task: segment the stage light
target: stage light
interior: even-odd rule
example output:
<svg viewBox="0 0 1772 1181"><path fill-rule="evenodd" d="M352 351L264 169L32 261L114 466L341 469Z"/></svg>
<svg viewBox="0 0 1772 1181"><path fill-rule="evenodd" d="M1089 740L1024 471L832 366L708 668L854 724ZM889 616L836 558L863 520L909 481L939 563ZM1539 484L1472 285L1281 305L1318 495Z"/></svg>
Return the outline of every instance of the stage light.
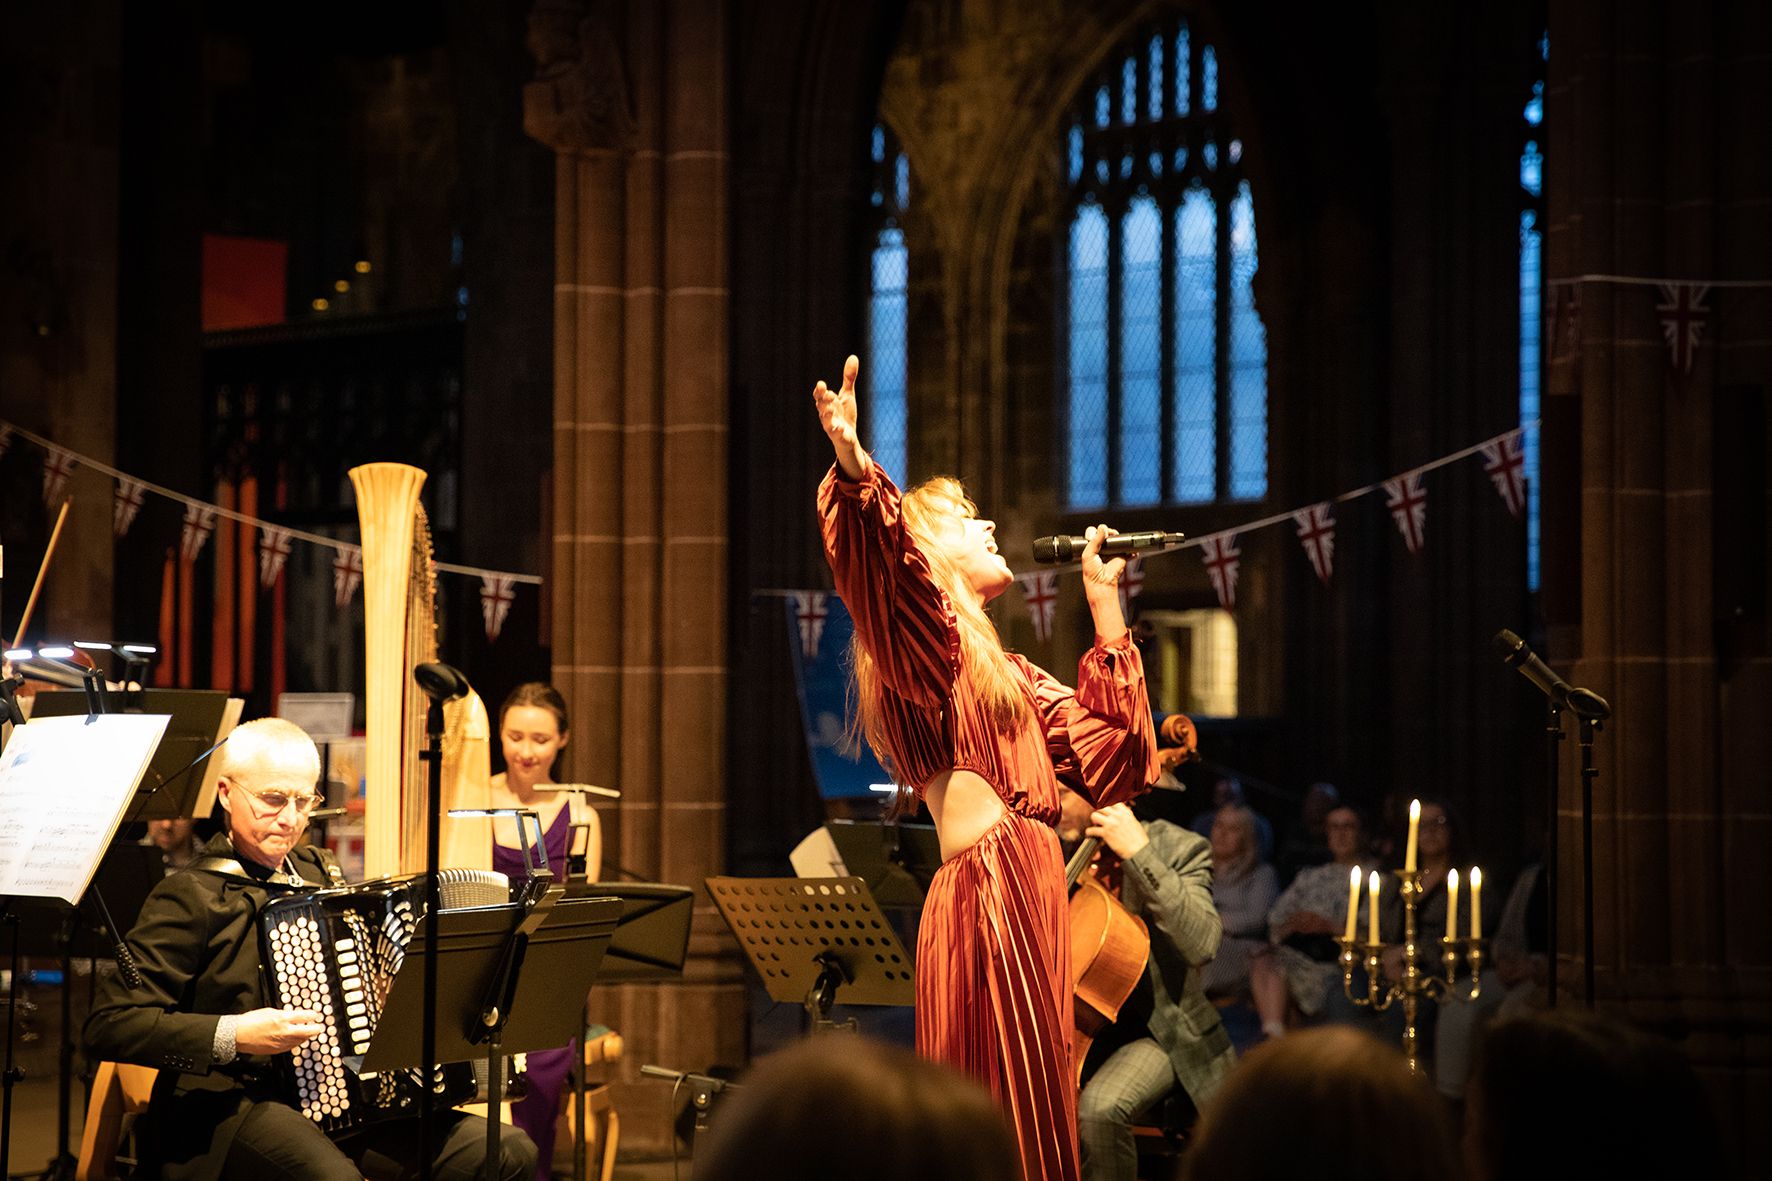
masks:
<svg viewBox="0 0 1772 1181"><path fill-rule="evenodd" d="M350 281L341 278L335 281L334 286L335 292L342 294L347 293L350 288Z"/></svg>
<svg viewBox="0 0 1772 1181"><path fill-rule="evenodd" d="M357 274L364 275L369 274L372 268L370 262L366 259L359 259L354 265L354 269Z"/></svg>
<svg viewBox="0 0 1772 1181"><path fill-rule="evenodd" d="M330 301L322 296L311 301L311 309L316 312L324 312L328 310L330 306Z"/></svg>

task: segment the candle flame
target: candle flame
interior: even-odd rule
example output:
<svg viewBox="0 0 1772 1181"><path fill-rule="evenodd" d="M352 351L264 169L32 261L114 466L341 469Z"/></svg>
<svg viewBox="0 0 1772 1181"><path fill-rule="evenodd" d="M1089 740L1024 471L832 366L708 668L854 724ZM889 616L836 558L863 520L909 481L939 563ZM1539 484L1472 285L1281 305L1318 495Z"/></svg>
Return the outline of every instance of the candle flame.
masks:
<svg viewBox="0 0 1772 1181"><path fill-rule="evenodd" d="M1421 809L1421 803L1419 799L1415 799L1411 801L1410 810L1410 818L1411 822L1415 822L1419 820Z"/></svg>
<svg viewBox="0 0 1772 1181"><path fill-rule="evenodd" d="M1350 886L1357 887L1362 877L1362 868L1358 865L1354 865L1350 874Z"/></svg>
<svg viewBox="0 0 1772 1181"><path fill-rule="evenodd" d="M1473 867L1470 872L1470 882L1473 888L1479 888L1482 883L1482 872L1480 867Z"/></svg>
<svg viewBox="0 0 1772 1181"><path fill-rule="evenodd" d="M1447 882L1449 892L1454 894L1457 892L1459 880L1459 872L1455 867L1448 870ZM1473 882L1481 879L1479 875L1473 877Z"/></svg>

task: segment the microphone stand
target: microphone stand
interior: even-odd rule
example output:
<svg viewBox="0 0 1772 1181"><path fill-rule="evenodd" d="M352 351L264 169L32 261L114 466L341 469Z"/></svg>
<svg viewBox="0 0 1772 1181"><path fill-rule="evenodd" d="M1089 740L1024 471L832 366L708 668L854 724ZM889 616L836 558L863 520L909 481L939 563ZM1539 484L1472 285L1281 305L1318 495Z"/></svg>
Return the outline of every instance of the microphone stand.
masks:
<svg viewBox="0 0 1772 1181"><path fill-rule="evenodd" d="M1593 783L1597 774L1593 757L1594 736L1601 727L1601 719L1584 715L1578 715L1578 743L1581 754L1581 789L1583 872L1583 913L1584 1003L1591 1011L1595 1002L1594 891L1593 858Z"/></svg>
<svg viewBox="0 0 1772 1181"><path fill-rule="evenodd" d="M1565 738L1561 717L1561 706L1554 698L1548 702L1548 718L1546 732L1547 829L1543 860L1546 897L1546 980L1548 1007L1555 1009L1558 1001L1558 907L1556 890L1559 858L1560 792L1560 747Z"/></svg>
<svg viewBox="0 0 1772 1181"><path fill-rule="evenodd" d="M424 953L421 1050L422 1084L420 1104L420 1181L431 1181L433 1170L435 1122L433 1089L437 1070L436 1033L438 969L438 916L441 908L439 872L442 777L443 696L431 695L426 724L427 744L420 756L427 764L426 911L425 915L426 945ZM497 1112L489 1112L489 1118L497 1119Z"/></svg>

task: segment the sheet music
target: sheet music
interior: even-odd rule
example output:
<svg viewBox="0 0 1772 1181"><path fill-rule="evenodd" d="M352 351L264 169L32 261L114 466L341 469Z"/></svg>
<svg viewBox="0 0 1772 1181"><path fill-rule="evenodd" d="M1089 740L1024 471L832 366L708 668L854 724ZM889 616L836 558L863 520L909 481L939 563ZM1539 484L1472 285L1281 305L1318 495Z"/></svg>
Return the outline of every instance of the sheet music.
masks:
<svg viewBox="0 0 1772 1181"><path fill-rule="evenodd" d="M170 720L167 715L46 716L16 728L0 757L0 894L51 897L75 904L85 891Z"/></svg>

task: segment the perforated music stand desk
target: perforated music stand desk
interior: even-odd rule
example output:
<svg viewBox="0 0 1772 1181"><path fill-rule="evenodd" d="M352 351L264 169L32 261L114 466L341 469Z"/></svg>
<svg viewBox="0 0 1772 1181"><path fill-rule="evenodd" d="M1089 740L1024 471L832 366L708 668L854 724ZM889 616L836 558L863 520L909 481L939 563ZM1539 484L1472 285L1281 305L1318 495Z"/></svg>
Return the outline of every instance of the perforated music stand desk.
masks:
<svg viewBox="0 0 1772 1181"><path fill-rule="evenodd" d="M216 743L227 709L229 694L221 690L146 689L141 693L142 713L170 715L170 721L123 819L125 823L158 819L207 819L194 816L208 769L201 759ZM32 707L32 717L85 715L89 709L84 691L40 691Z"/></svg>
<svg viewBox="0 0 1772 1181"><path fill-rule="evenodd" d="M825 825L849 872L864 879L880 906L892 909L920 909L931 881L941 864L940 842L934 826L835 820Z"/></svg>
<svg viewBox="0 0 1772 1181"><path fill-rule="evenodd" d="M802 1004L815 1031L831 1028L829 1013L840 987L844 1004L907 1006L914 1004L914 964L861 877L788 879L707 878L708 890L773 1000Z"/></svg>
<svg viewBox="0 0 1772 1181"><path fill-rule="evenodd" d="M644 982L671 979L682 973L693 916L694 891L689 887L657 883L620 882L614 883L576 883L567 885L566 899L616 897L622 904L621 916L609 943L595 981L599 984Z"/></svg>
<svg viewBox="0 0 1772 1181"><path fill-rule="evenodd" d="M500 1043L505 1054L561 1047L580 1033L581 1006L557 1004L561 996L581 998L591 987L622 910L620 899L600 897L558 901L530 939ZM438 1064L485 1058L487 1044L471 1040L506 943L524 914L517 904L441 911L439 915L436 1052ZM420 1067L423 1053L423 982L427 923L420 922L407 948L364 1060L363 1071Z"/></svg>

